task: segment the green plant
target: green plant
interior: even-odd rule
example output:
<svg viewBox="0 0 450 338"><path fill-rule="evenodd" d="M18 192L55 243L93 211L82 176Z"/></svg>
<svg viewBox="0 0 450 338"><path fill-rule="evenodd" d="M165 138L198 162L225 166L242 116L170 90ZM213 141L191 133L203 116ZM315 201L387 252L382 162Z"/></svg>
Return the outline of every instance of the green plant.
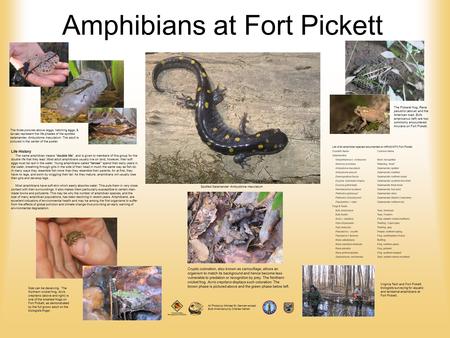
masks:
<svg viewBox="0 0 450 338"><path fill-rule="evenodd" d="M80 74L78 68L76 64L76 61L71 60L70 62L69 60L69 69L71 74L74 79L79 77Z"/></svg>

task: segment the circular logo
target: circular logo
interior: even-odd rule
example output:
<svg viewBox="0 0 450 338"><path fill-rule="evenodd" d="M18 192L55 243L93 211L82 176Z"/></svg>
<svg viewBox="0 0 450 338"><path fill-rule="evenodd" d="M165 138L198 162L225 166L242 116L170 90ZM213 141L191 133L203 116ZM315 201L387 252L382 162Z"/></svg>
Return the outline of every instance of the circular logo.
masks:
<svg viewBox="0 0 450 338"><path fill-rule="evenodd" d="M262 308L264 312L265 313L269 315L270 315L276 312L277 308L277 306L275 302L271 300L269 300L265 302L264 303L262 307Z"/></svg>
<svg viewBox="0 0 450 338"><path fill-rule="evenodd" d="M189 307L188 309L190 313L190 314L195 315L199 315L201 314L203 309L203 305L201 303L197 302L192 302Z"/></svg>

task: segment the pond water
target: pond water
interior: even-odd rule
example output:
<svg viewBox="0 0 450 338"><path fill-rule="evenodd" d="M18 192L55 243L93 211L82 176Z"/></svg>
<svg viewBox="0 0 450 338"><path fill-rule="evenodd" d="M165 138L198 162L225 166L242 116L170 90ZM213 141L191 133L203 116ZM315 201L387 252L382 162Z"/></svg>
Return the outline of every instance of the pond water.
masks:
<svg viewBox="0 0 450 338"><path fill-rule="evenodd" d="M359 308L354 304L347 305L339 303L328 301L330 300L323 300L319 306L319 316L331 317L338 316L343 316L341 317L350 316L355 316L374 317L374 307L363 304L361 308ZM307 302L303 302L303 316L313 316L312 310L309 306Z"/></svg>

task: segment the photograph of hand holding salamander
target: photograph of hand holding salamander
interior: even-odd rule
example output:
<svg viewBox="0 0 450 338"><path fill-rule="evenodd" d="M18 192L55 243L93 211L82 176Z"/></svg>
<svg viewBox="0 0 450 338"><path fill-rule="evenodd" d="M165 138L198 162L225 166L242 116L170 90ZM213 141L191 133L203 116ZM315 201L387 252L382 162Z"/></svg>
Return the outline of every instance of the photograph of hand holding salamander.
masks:
<svg viewBox="0 0 450 338"><path fill-rule="evenodd" d="M320 137L319 114L319 54L305 54L248 54L219 53L177 54L148 53L147 60L146 158L147 162L146 183L320 183L319 143Z"/></svg>

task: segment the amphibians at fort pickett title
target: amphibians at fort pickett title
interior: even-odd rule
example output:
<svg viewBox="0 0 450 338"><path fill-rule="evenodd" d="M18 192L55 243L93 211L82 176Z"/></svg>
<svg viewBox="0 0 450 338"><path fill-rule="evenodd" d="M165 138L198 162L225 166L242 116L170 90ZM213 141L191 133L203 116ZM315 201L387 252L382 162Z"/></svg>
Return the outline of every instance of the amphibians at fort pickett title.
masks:
<svg viewBox="0 0 450 338"><path fill-rule="evenodd" d="M225 89L216 88L212 90L210 82L205 70L199 62L191 58L180 56L165 59L158 63L154 68L152 78L154 88L160 92L165 92L157 84L158 77L164 71L170 69L185 69L195 74L197 80L196 99L184 95L180 100L185 108L191 109L195 109L195 120L198 133L202 141L213 150L222 154L234 156L235 163L239 164L243 167L249 157L256 155L266 155L278 153L284 149L288 143L288 137L279 129L269 129L252 134L247 134L246 129L247 120L245 114L241 121L239 131L232 129L226 125L217 110L216 105L223 101Z"/></svg>
<svg viewBox="0 0 450 338"><path fill-rule="evenodd" d="M73 231L69 233L64 237L64 240L68 246L71 246L77 242L78 240L82 238L85 239L86 237L84 233L80 231Z"/></svg>

